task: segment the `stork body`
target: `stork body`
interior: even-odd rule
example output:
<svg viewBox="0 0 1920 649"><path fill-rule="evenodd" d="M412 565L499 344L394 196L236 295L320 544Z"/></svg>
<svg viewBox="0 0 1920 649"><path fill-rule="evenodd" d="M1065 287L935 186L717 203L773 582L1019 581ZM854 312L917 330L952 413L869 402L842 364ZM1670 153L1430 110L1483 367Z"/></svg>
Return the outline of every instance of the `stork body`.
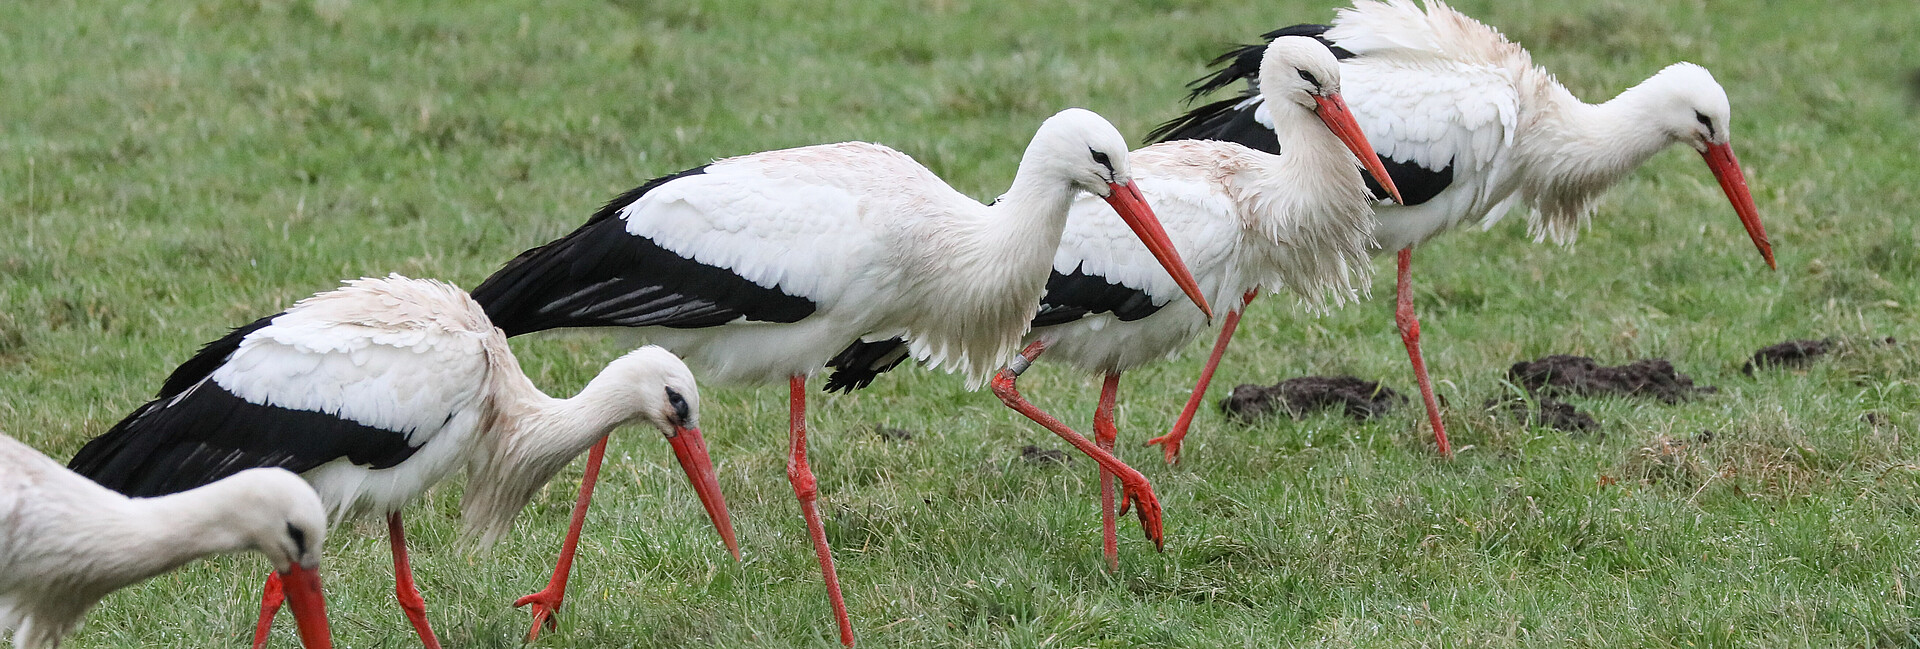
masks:
<svg viewBox="0 0 1920 649"><path fill-rule="evenodd" d="M1384 179L1386 174L1340 98L1340 77L1335 58L1324 45L1307 38L1282 38L1263 48L1262 87L1273 99L1283 155L1276 155L1225 142L1189 140L1152 145L1131 153L1134 175L1210 302L1231 305L1224 327L1233 327L1246 303L1263 290L1290 290L1314 308L1344 303L1370 284L1367 256L1374 222L1356 157ZM1084 194L1073 205L1045 293L1026 339L1035 354L1107 377L1095 416L1096 443L1111 451L1117 430L1112 417L1122 373L1173 356L1215 325L1196 309L1166 308L1182 294L1114 214ZM829 389L853 389L865 385L906 355L885 349L904 344L898 340L859 344L838 356ZM1117 568L1110 475L1102 471L1104 547L1109 568Z"/></svg>
<svg viewBox="0 0 1920 649"><path fill-rule="evenodd" d="M1730 108L1725 92L1704 68L1690 63L1677 63L1608 101L1594 105L1580 101L1515 43L1437 0L1428 0L1425 11L1408 0L1362 0L1339 12L1332 26L1298 25L1270 32L1266 37L1307 36L1319 39L1341 58L1341 73L1357 119L1406 200L1376 208L1378 254L1397 252L1399 257L1396 319L1409 353L1440 451L1451 454L1418 344L1418 324L1411 307L1410 264L1413 246L1473 220L1489 226L1518 204L1529 211L1530 231L1538 238L1570 243L1592 213L1594 199L1655 154L1678 142L1701 152L1769 266L1775 262L1730 142ZM1275 126L1268 103L1252 86L1240 96L1205 105L1160 127L1149 138L1163 141L1193 139L1227 140L1268 151L1276 150ZM1223 69L1195 83L1194 98L1243 80L1253 81L1259 46L1245 46L1215 60ZM1175 459L1191 418L1189 413L1163 439L1169 460ZM1212 372L1206 372L1194 392L1188 412L1197 408Z"/></svg>
<svg viewBox="0 0 1920 649"><path fill-rule="evenodd" d="M714 379L743 383L788 382L790 393L789 476L813 540L844 644L854 639L815 504L818 490L805 458L805 382L854 341L903 337L910 355L981 384L1016 353L1042 292L1074 195L1083 189L1103 197L1132 227L1158 261L1198 303L1197 287L1129 178L1124 139L1103 118L1076 108L1047 119L1028 147L1010 190L993 205L984 205L957 192L906 155L875 143L844 143L743 155L650 182L614 200L572 234L520 255L475 290L475 297L509 335L566 327L641 327L649 340L682 354ZM1121 477L1150 537L1160 539L1159 508L1144 477L1069 429L1054 429Z"/></svg>
<svg viewBox="0 0 1920 649"><path fill-rule="evenodd" d="M83 615L110 592L171 570L202 556L254 550L266 556L287 584L304 645L310 649L331 647L317 567L327 527L325 509L311 487L289 472L270 469L244 471L196 489L160 498L132 499L95 484L10 437L0 436L0 637L11 631L14 646L24 649L52 648L78 625Z"/></svg>
<svg viewBox="0 0 1920 649"><path fill-rule="evenodd" d="M157 496L190 489L251 467L279 467L302 474L336 518L368 513L387 516L396 566L396 595L425 646L438 647L408 565L400 509L460 467L471 468L465 507L469 531L490 542L504 532L533 493L573 458L625 422L648 421L667 433L724 539L733 547L731 529L693 416L698 397L691 375L676 357L658 348L639 349L614 362L573 399L553 399L540 392L522 373L503 336L468 296L450 284L398 277L361 279L301 301L285 312L261 319L208 345L169 376L158 397L85 446L70 466L108 488L133 496ZM280 583L270 578L255 645L262 645L279 601Z"/></svg>

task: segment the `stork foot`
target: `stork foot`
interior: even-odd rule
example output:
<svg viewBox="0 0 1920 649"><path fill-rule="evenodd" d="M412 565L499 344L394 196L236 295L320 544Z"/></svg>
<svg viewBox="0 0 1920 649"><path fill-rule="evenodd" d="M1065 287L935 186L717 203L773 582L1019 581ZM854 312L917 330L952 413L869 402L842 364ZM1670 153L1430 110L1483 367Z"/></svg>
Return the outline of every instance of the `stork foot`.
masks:
<svg viewBox="0 0 1920 649"><path fill-rule="evenodd" d="M1121 465L1126 470L1116 475L1121 480L1123 497L1118 514L1123 517L1131 506L1137 514L1146 537L1155 544L1157 551L1164 551L1164 535L1162 521L1162 509L1147 479L1135 469Z"/></svg>
<svg viewBox="0 0 1920 649"><path fill-rule="evenodd" d="M557 614L561 608L563 597L561 591L550 586L546 589L517 599L512 606L516 608L530 606L533 622L526 639L529 643L536 641L543 630L555 630L557 626Z"/></svg>
<svg viewBox="0 0 1920 649"><path fill-rule="evenodd" d="M1178 427L1167 435L1152 438L1145 443L1150 446L1155 445L1162 446L1165 461L1169 464L1178 464L1182 441L1188 430L1184 427Z"/></svg>

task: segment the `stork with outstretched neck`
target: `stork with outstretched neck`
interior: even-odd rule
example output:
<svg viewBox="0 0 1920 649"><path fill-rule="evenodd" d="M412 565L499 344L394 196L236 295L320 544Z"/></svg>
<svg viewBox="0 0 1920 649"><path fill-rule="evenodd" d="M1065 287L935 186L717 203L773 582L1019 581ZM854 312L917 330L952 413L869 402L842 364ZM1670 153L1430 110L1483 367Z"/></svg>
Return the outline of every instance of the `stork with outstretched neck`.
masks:
<svg viewBox="0 0 1920 649"><path fill-rule="evenodd" d="M710 380L765 384L785 381L790 391L789 477L808 527L843 644L855 641L816 504L818 487L806 460L805 382L854 341L902 337L911 356L967 378L976 388L1013 358L1035 313L1075 195L1084 191L1100 197L1202 313L1208 309L1194 280L1133 182L1125 139L1106 120L1089 111L1071 108L1047 119L1031 139L1008 191L990 206L963 195L903 153L877 144L850 142L742 155L660 178L616 198L571 234L520 255L475 289L475 296L508 335L571 327L641 327L649 340L682 354ZM1121 478L1124 498L1137 506L1144 530L1157 544L1162 538L1159 506L1145 477L1076 432L1052 421L1048 427ZM1008 398L1035 420L1051 419L1016 395Z"/></svg>
<svg viewBox="0 0 1920 649"><path fill-rule="evenodd" d="M722 539L738 557L737 543L697 423L698 393L691 373L679 359L659 347L638 349L612 362L572 399L549 398L527 379L501 333L467 294L446 283L395 276L361 279L302 300L284 312L254 321L207 345L169 376L157 397L84 446L69 464L75 471L128 496L158 496L187 490L251 467L279 467L302 474L338 519L362 513L386 516L394 562L396 598L425 647L439 648L410 568L401 510L455 470L469 469L468 489L463 505L468 532L487 544L505 532L535 492L577 456L629 421L649 423L667 437ZM263 646L282 597L282 579L269 576L253 646ZM561 565L568 567L581 522L577 511Z"/></svg>
<svg viewBox="0 0 1920 649"><path fill-rule="evenodd" d="M1412 307L1410 263L1414 246L1466 222L1479 221L1489 226L1516 205L1527 208L1534 237L1568 244L1590 219L1595 199L1655 154L1677 143L1700 152L1769 268L1776 262L1731 143L1730 106L1726 93L1703 66L1677 62L1603 104L1580 101L1516 43L1438 0L1428 0L1424 10L1409 0L1362 0L1338 12L1333 25L1296 25L1267 33L1267 39L1301 35L1323 41L1340 59L1341 72L1355 116L1405 200L1376 207L1378 253L1398 254L1395 318L1417 379L1439 452L1452 455L1420 347L1419 324ZM1241 95L1204 105L1159 127L1149 140L1227 140L1270 152L1279 150L1270 106L1257 89L1260 45L1248 45L1215 59L1222 69L1194 83L1193 99L1243 80L1250 85ZM1169 434L1157 439L1173 462L1211 379L1211 364ZM1216 343L1215 356L1224 352L1230 333ZM1375 199L1387 196L1375 186Z"/></svg>
<svg viewBox="0 0 1920 649"><path fill-rule="evenodd" d="M17 649L51 649L76 628L84 614L110 592L169 571L195 559L213 554L252 551L265 555L279 576L306 649L330 649L331 640L318 569L327 529L326 509L312 488L295 475L280 469L255 469L240 472L198 488L159 498L129 498L96 484L10 437L0 434L0 639L9 634Z"/></svg>

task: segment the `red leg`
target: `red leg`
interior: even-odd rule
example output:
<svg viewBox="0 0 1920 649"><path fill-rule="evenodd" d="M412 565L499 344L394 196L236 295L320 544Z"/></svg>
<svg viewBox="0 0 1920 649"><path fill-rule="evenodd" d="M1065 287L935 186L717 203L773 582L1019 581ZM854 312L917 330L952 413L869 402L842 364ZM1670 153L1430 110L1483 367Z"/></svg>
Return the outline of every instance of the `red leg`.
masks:
<svg viewBox="0 0 1920 649"><path fill-rule="evenodd" d="M790 455L788 466L788 477L801 506L825 581L843 645L850 647L854 645L855 640L822 522L816 507L817 493L817 482L807 463L806 456L805 376L792 376L790 380Z"/></svg>
<svg viewBox="0 0 1920 649"><path fill-rule="evenodd" d="M1225 316L1223 326L1201 375L1189 399L1170 432L1166 435L1148 440L1147 445L1162 444L1167 463L1178 463L1182 440L1187 435L1191 421L1201 406L1213 376L1239 323L1244 310L1258 296L1258 288L1244 294L1241 309L1230 312Z"/></svg>
<svg viewBox="0 0 1920 649"><path fill-rule="evenodd" d="M253 649L262 649L266 644L273 620L284 601L283 589L278 572L271 572L265 584L260 613L253 644Z"/></svg>
<svg viewBox="0 0 1920 649"><path fill-rule="evenodd" d="M1419 345L1419 323L1413 310L1410 280L1411 247L1398 251L1396 323L1410 358L1439 451L1444 457L1451 458L1453 453L1444 429L1437 402Z"/></svg>
<svg viewBox="0 0 1920 649"><path fill-rule="evenodd" d="M1163 549L1164 543L1161 508L1146 478L1136 470L1123 463L1113 455L1032 404L1019 394L1015 382L1017 378L1045 348L1044 342L1036 341L1028 345L1006 368L1001 370L992 381L992 389L1004 404L1053 432L1091 458L1104 469L1118 476L1122 485L1122 499L1119 514L1123 516L1129 506L1138 505L1137 513L1146 536L1156 544L1156 548Z"/></svg>
<svg viewBox="0 0 1920 649"><path fill-rule="evenodd" d="M415 585L409 563L401 514L394 511L388 518L391 549L394 560L396 599L415 629L426 649L440 649L440 645L426 618L424 601Z"/></svg>
<svg viewBox="0 0 1920 649"><path fill-rule="evenodd" d="M571 523L549 585L541 591L520 598L513 603L515 607L532 605L533 624L527 636L527 643L536 641L543 629L555 629L558 621L554 616L561 607L574 558L608 442L609 437L604 437L591 448L577 500L572 514Z"/></svg>
<svg viewBox="0 0 1920 649"><path fill-rule="evenodd" d="M1100 448L1109 452L1114 450L1118 432L1114 419L1114 410L1121 373L1114 372L1106 375L1094 419L1095 441ZM1101 469L1100 476L1102 498L1103 548L1110 572L1118 570L1116 519L1114 505L1113 474Z"/></svg>

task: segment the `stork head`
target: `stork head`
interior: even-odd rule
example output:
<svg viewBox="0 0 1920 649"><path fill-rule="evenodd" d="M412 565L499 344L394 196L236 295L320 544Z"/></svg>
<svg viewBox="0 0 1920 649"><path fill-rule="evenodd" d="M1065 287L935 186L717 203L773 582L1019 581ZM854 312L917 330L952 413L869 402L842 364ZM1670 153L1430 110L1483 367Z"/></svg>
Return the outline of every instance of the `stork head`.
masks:
<svg viewBox="0 0 1920 649"><path fill-rule="evenodd" d="M621 402L631 409L629 421L649 423L670 439L684 429L698 429L699 405L700 398L695 380L690 370L679 357L660 347L650 345L633 350L610 364L595 381L617 386L625 393Z"/></svg>
<svg viewBox="0 0 1920 649"><path fill-rule="evenodd" d="M234 497L224 506L245 521L240 524L251 546L266 556L276 569L284 573L295 568L314 569L318 567L327 529L326 509L319 497L307 482L289 471L275 467L245 470L224 480Z"/></svg>
<svg viewBox="0 0 1920 649"><path fill-rule="evenodd" d="M1730 143L1730 103L1724 90L1708 70L1696 64L1681 62L1669 66L1644 82L1642 86L1651 91L1648 120L1656 124L1675 141L1684 142L1703 154L1711 145Z"/></svg>
<svg viewBox="0 0 1920 649"><path fill-rule="evenodd" d="M1036 133L1022 162L1023 172L1031 169L1066 182L1071 189L1088 192L1105 200L1128 225L1192 301L1210 318L1211 311L1191 273L1182 260L1162 226L1131 177L1127 141L1110 122L1088 110L1070 107L1047 119ZM1059 215L1064 221L1067 205L1062 203Z"/></svg>
<svg viewBox="0 0 1920 649"><path fill-rule="evenodd" d="M1049 174L1063 179L1075 189L1106 198L1113 194L1115 186L1123 186L1131 183L1128 159L1128 145L1125 139L1111 123L1092 111L1071 107L1047 119L1036 133L1027 151L1025 164L1038 164Z"/></svg>
<svg viewBox="0 0 1920 649"><path fill-rule="evenodd" d="M209 486L232 494L221 505L232 518L249 546L265 555L275 568L289 609L295 617L303 645L309 649L326 649L331 647L330 633L318 569L327 529L327 510L311 486L292 472L277 468L262 468L243 471Z"/></svg>
<svg viewBox="0 0 1920 649"><path fill-rule="evenodd" d="M1261 61L1259 87L1271 110L1283 110L1289 104L1314 113L1347 147L1361 164L1388 192L1395 202L1405 203L1341 95L1338 60L1324 44L1312 38L1286 35L1270 42Z"/></svg>
<svg viewBox="0 0 1920 649"><path fill-rule="evenodd" d="M741 556L727 509L699 425L700 396L693 374L679 357L658 346L646 346L628 353L610 364L594 382L617 386L626 393L623 401L633 409L629 421L643 421L652 425L668 440L717 531L737 561Z"/></svg>
<svg viewBox="0 0 1920 649"><path fill-rule="evenodd" d="M1770 267L1776 267L1772 250L1740 166L1731 147L1730 126L1730 104L1725 91L1705 68L1691 63L1682 62L1671 65L1641 84L1636 90L1643 88L1648 92L1648 119L1675 141L1686 143L1702 155L1736 211L1750 237Z"/></svg>
<svg viewBox="0 0 1920 649"><path fill-rule="evenodd" d="M1325 45L1312 38L1297 36L1283 36L1269 42L1262 59L1259 74L1259 88L1268 101L1284 100L1310 110L1318 109L1318 98L1341 95L1341 84L1337 59Z"/></svg>

